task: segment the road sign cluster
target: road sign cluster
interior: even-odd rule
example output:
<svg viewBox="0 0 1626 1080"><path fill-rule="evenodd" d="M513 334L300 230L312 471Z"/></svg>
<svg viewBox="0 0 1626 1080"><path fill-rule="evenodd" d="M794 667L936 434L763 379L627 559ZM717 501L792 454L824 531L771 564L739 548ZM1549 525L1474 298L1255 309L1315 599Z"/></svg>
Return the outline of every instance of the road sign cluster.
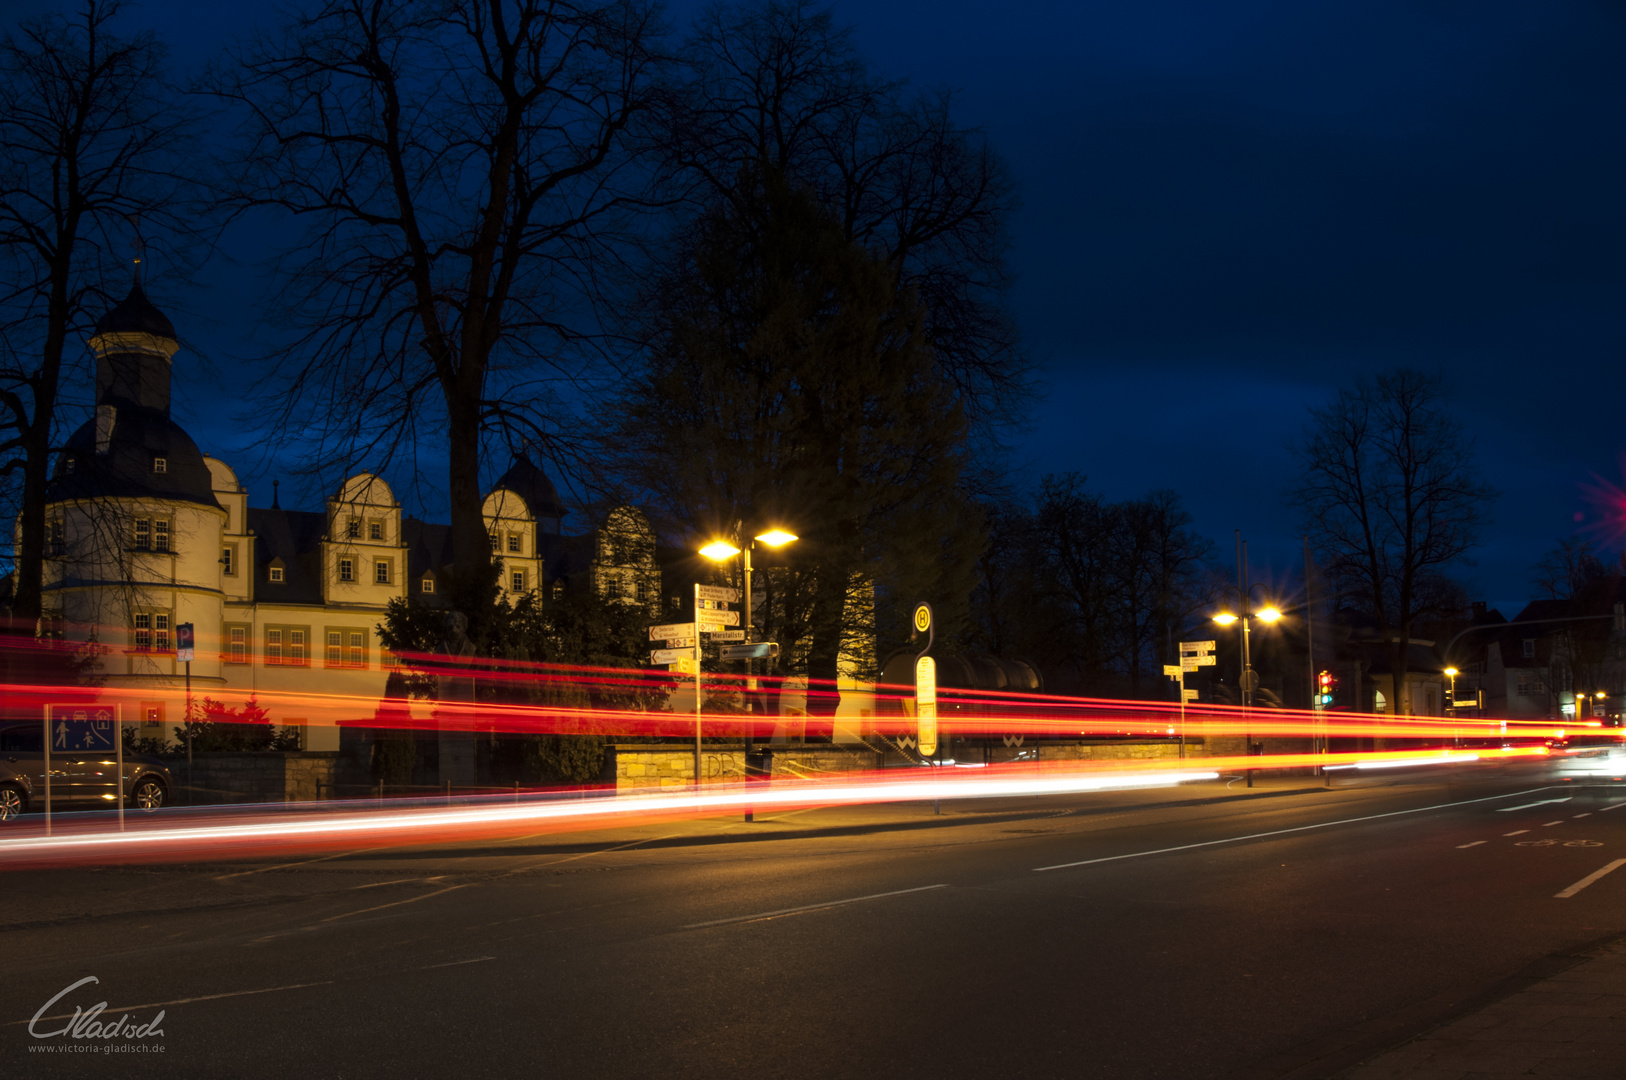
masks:
<svg viewBox="0 0 1626 1080"><path fill-rule="evenodd" d="M740 602L739 590L721 586L695 585L695 622L656 625L649 628L650 641L663 643L665 647L651 649L649 663L656 665L672 665L672 671L692 675L698 670L699 652L697 647L700 634L715 643L733 643L722 649L722 659L729 660L769 658L778 656L778 645L773 643L746 643L747 633L740 628L741 612L730 607Z"/></svg>
<svg viewBox="0 0 1626 1080"><path fill-rule="evenodd" d="M1165 665L1163 669L1165 676L1177 682L1180 687L1182 702L1196 700L1198 693L1196 689L1187 689L1184 684L1185 675L1202 667L1214 666L1217 662L1213 652L1217 643L1214 640L1195 642L1180 642L1180 663L1176 665Z"/></svg>

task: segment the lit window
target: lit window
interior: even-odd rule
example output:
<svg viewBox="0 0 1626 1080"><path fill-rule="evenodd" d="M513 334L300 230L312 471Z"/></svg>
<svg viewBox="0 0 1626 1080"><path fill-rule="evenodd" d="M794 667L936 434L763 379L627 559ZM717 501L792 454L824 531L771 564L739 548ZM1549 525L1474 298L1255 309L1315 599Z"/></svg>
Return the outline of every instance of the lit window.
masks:
<svg viewBox="0 0 1626 1080"><path fill-rule="evenodd" d="M525 591L525 578L526 576L524 571L516 571L511 574L511 590L515 592L521 592Z"/></svg>
<svg viewBox="0 0 1626 1080"><path fill-rule="evenodd" d="M435 584L433 578L427 575L422 579L421 586L421 591L426 594L435 592Z"/></svg>
<svg viewBox="0 0 1626 1080"><path fill-rule="evenodd" d="M387 560L377 560L375 563L375 583L387 585L391 580L391 563Z"/></svg>
<svg viewBox="0 0 1626 1080"><path fill-rule="evenodd" d="M163 457L155 457L153 460L153 469L154 473L159 474L167 473L167 459Z"/></svg>
<svg viewBox="0 0 1626 1080"><path fill-rule="evenodd" d="M231 663L238 664L247 663L247 627L235 626L229 629L229 658Z"/></svg>
<svg viewBox="0 0 1626 1080"><path fill-rule="evenodd" d="M134 523L134 547L139 550L149 550L151 545L151 519L136 519Z"/></svg>
<svg viewBox="0 0 1626 1080"><path fill-rule="evenodd" d="M269 665L280 665L283 661L283 631L279 629L267 629L266 638L265 663Z"/></svg>
<svg viewBox="0 0 1626 1080"><path fill-rule="evenodd" d="M233 555L233 549L230 547L223 547L220 561L225 575L235 575Z"/></svg>
<svg viewBox="0 0 1626 1080"><path fill-rule="evenodd" d="M159 552L168 552L170 548L170 522L166 519L153 519L153 550Z"/></svg>
<svg viewBox="0 0 1626 1080"><path fill-rule="evenodd" d="M383 528L381 522L371 522L369 525L369 539L380 542L383 538Z"/></svg>
<svg viewBox="0 0 1626 1080"><path fill-rule="evenodd" d="M306 663L306 634L304 630L289 630L288 664L300 665Z"/></svg>
<svg viewBox="0 0 1626 1080"><path fill-rule="evenodd" d="M363 633L358 631L349 631L349 651L347 659L351 667L365 667L365 650Z"/></svg>
<svg viewBox="0 0 1626 1080"><path fill-rule="evenodd" d="M170 638L170 616L166 613L158 613L153 616L154 630L153 646L155 651L166 652L171 651Z"/></svg>
<svg viewBox="0 0 1626 1080"><path fill-rule="evenodd" d="M151 617L149 613L135 613L133 618L134 626L134 648L141 651L148 651L152 648Z"/></svg>
<svg viewBox="0 0 1626 1080"><path fill-rule="evenodd" d="M354 573L354 560L346 558L338 560L338 579L342 582L352 582L355 580Z"/></svg>
<svg viewBox="0 0 1626 1080"><path fill-rule="evenodd" d="M347 524L347 537L351 539L356 539L360 537L361 523L358 519L350 518Z"/></svg>
<svg viewBox="0 0 1626 1080"><path fill-rule="evenodd" d="M522 539L520 534L514 533L509 533L507 537L507 550L511 553L520 553L522 550Z"/></svg>
<svg viewBox="0 0 1626 1080"><path fill-rule="evenodd" d="M274 566L269 568L269 580L274 583L280 583L284 581L284 568L279 566Z"/></svg>
<svg viewBox="0 0 1626 1080"><path fill-rule="evenodd" d="M619 599L623 593L623 583L618 576L611 576L605 582L604 593L607 598L614 599Z"/></svg>
<svg viewBox="0 0 1626 1080"><path fill-rule="evenodd" d="M331 667L337 667L342 665L342 656L343 634L339 631L328 631L327 636L326 663Z"/></svg>

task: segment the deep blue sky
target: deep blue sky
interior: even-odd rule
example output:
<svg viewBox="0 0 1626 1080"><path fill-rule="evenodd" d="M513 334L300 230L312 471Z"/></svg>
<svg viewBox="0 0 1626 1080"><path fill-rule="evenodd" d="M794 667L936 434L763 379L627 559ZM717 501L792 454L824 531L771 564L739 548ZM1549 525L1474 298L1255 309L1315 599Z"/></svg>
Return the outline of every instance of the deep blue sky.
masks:
<svg viewBox="0 0 1626 1080"><path fill-rule="evenodd" d="M1298 564L1296 513L1280 497L1292 474L1283 440L1303 425L1306 410L1358 375L1405 363L1444 374L1489 480L1503 491L1476 567L1464 572L1474 595L1513 610L1530 594L1531 564L1560 538L1583 528L1615 536L1589 486L1596 476L1620 485L1622 359L1626 359L1626 124L1626 9L1608 0L1167 0L974 3L914 0L835 3L873 62L888 74L960 89L960 117L984 127L1019 179L1025 204L1014 223L1015 306L1049 384L1018 456L1042 471L1076 469L1114 498L1172 486L1227 555L1237 527L1284 576ZM181 68L201 62L257 14L202 0L148 0L129 16L166 34ZM180 408L206 450L235 457L219 391L196 385ZM230 303L174 296L167 306L199 314L194 336L220 358L234 347ZM250 271L224 265L210 271L225 297L251 294ZM255 480L256 503L269 503L269 476ZM11 0L11 10L41 9L43 0ZM699 5L673 4L678 22Z"/></svg>

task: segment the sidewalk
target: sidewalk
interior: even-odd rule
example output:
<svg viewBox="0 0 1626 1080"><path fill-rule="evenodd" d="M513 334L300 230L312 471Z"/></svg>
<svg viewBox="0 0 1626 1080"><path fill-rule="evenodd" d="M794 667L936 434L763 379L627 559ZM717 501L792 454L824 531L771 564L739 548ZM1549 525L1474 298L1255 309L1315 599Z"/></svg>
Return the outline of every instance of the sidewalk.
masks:
<svg viewBox="0 0 1626 1080"><path fill-rule="evenodd" d="M1577 953L1547 958L1548 966L1564 968L1471 1013L1339 1074L1340 1080L1476 1080L1522 1076L1554 1078L1626 1078L1626 937Z"/></svg>

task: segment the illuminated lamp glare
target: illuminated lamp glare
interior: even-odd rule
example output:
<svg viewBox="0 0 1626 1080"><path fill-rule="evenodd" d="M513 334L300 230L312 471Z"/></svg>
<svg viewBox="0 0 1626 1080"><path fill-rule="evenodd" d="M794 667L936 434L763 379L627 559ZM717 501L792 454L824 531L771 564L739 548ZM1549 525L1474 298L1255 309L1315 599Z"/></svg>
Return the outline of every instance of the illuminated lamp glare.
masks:
<svg viewBox="0 0 1626 1080"><path fill-rule="evenodd" d="M796 535L782 529L775 528L758 535L754 539L775 548L783 546L799 539Z"/></svg>
<svg viewBox="0 0 1626 1080"><path fill-rule="evenodd" d="M1272 606L1268 606L1257 612L1257 617L1262 621L1269 623L1273 623L1279 620L1283 617L1281 612Z"/></svg>
<svg viewBox="0 0 1626 1080"><path fill-rule="evenodd" d="M740 549L722 540L716 540L699 549L700 554L715 561L721 561L731 558L739 553Z"/></svg>
<svg viewBox="0 0 1626 1080"><path fill-rule="evenodd" d="M1448 667L1443 670L1443 674L1448 677L1453 678L1459 674L1459 670L1453 667Z"/></svg>
<svg viewBox="0 0 1626 1080"><path fill-rule="evenodd" d="M1228 626L1233 624L1238 620L1238 616L1230 612L1222 612L1213 616L1213 621L1218 624L1224 626Z"/></svg>

